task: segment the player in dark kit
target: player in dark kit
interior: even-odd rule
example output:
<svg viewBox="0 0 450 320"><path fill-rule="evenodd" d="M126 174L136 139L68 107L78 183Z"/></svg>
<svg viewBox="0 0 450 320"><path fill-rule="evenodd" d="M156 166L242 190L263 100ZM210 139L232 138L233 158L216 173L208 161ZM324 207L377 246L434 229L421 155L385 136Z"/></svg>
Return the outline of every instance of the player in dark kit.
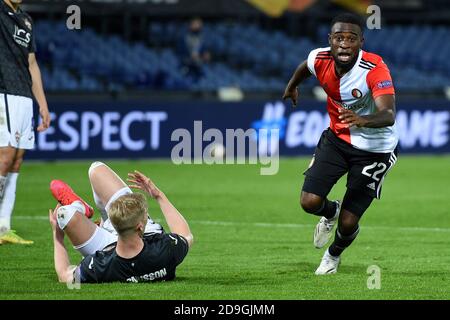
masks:
<svg viewBox="0 0 450 320"><path fill-rule="evenodd" d="M30 244L34 242L20 238L11 228L11 217L15 202L17 181L25 150L34 148L33 107L33 96L39 105L39 112L42 118L42 122L36 130L43 131L49 127L50 117L42 83L40 70L35 57L36 47L32 21L28 14L22 11L19 6L23 0L0 0L0 244L6 243Z"/></svg>
<svg viewBox="0 0 450 320"><path fill-rule="evenodd" d="M100 162L94 162L89 169L89 177L97 206L102 213L103 223L99 227L86 217L92 214L92 209L85 201L75 194L69 186L60 180L53 180L50 187L53 195L59 202L55 210L49 210L49 218L53 231L55 268L59 281L68 283L77 281L81 283L125 282L142 282L168 280L174 279L176 268L183 260L193 242L193 237L186 220L149 178L136 171L129 174L130 187L142 190L158 203L168 225L171 233L165 233L161 226L150 219L148 215L147 201L144 195L134 192L107 166ZM71 267L64 243L64 235L67 235L73 245L85 258L77 267Z"/></svg>
<svg viewBox="0 0 450 320"><path fill-rule="evenodd" d="M319 275L337 272L341 254L355 239L359 231L359 220L375 198L380 198L382 184L387 173L397 161L397 146L398 140L395 128L395 93L389 70L380 56L362 50L364 25L359 17L351 14L342 14L333 19L329 36L330 47L312 50L306 61L300 64L286 87L283 99L290 98L296 105L298 96L297 86L305 79L312 75L316 76L327 95L327 108L330 118L330 127L324 131L317 146L311 163L305 174L305 179L299 203L306 212L322 217L315 229L313 240L316 248L322 248L329 241L334 225L338 222L334 241L324 254L321 263L315 273ZM344 174L348 174L347 179L347 189L342 202L328 200L327 196L334 185Z"/></svg>

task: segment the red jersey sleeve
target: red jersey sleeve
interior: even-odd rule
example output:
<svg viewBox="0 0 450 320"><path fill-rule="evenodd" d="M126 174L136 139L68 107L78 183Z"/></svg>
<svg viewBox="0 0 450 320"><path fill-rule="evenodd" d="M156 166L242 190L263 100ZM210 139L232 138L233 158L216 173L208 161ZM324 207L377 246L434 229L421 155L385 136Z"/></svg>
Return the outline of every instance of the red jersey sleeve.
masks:
<svg viewBox="0 0 450 320"><path fill-rule="evenodd" d="M386 64L382 61L380 61L375 68L370 71L367 76L366 81L367 79L367 84L371 91L372 91L372 95L374 99L381 95L391 94L395 94L393 83L389 70Z"/></svg>

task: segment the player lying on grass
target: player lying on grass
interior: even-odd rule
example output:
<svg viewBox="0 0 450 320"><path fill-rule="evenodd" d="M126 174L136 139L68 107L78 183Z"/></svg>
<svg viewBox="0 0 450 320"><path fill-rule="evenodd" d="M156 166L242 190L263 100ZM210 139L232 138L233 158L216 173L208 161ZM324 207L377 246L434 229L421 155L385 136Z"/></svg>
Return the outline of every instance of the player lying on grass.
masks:
<svg viewBox="0 0 450 320"><path fill-rule="evenodd" d="M100 162L94 162L89 169L89 176L96 204L101 212L103 222L100 228L89 219L93 213L93 209L65 183L59 180L53 180L50 185L51 192L59 203L54 210L49 210L49 218L53 232L55 269L60 282L70 282L95 283L119 281L124 282L139 282L174 279L176 267L182 262L193 242L193 236L185 219L151 180L138 171L128 174L129 188L108 166ZM157 201L168 225L171 233L165 233L162 227L149 218L146 197L139 193L133 193L130 187L144 191L148 196ZM77 267L71 266L64 242L66 234L73 246L85 257Z"/></svg>

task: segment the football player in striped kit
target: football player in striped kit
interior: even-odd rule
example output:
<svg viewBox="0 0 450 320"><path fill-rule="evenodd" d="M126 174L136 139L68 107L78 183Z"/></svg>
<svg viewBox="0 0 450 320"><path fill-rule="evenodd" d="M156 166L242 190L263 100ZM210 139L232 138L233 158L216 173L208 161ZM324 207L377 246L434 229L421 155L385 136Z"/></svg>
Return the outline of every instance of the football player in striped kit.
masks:
<svg viewBox="0 0 450 320"><path fill-rule="evenodd" d="M315 248L323 248L331 238L333 227L337 223L334 241L325 252L321 262L315 273L319 275L336 273L342 252L353 242L359 232L359 220L375 198L380 199L382 185L387 173L397 161L397 147L398 139L395 126L395 91L389 69L380 56L362 50L364 25L359 17L349 13L344 13L333 19L329 36L329 47L312 50L305 61L300 64L286 87L283 99L290 98L295 106L298 98L297 85L313 74L327 94L327 108L330 118L330 127L324 131L316 148L310 166L305 172L305 179L300 197L301 207L308 213L322 217L314 230L313 241ZM347 189L342 201L330 201L327 197L334 184L347 173Z"/></svg>

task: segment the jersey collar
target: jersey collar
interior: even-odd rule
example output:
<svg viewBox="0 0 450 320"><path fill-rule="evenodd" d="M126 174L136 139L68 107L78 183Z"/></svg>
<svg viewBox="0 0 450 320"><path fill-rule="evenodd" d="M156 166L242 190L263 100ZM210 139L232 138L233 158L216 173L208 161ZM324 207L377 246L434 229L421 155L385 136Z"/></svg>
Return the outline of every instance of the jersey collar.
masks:
<svg viewBox="0 0 450 320"><path fill-rule="evenodd" d="M359 49L358 57L355 63L351 69L340 78L342 79L350 76L355 69L358 68L360 62L362 58L363 50L361 49Z"/></svg>

